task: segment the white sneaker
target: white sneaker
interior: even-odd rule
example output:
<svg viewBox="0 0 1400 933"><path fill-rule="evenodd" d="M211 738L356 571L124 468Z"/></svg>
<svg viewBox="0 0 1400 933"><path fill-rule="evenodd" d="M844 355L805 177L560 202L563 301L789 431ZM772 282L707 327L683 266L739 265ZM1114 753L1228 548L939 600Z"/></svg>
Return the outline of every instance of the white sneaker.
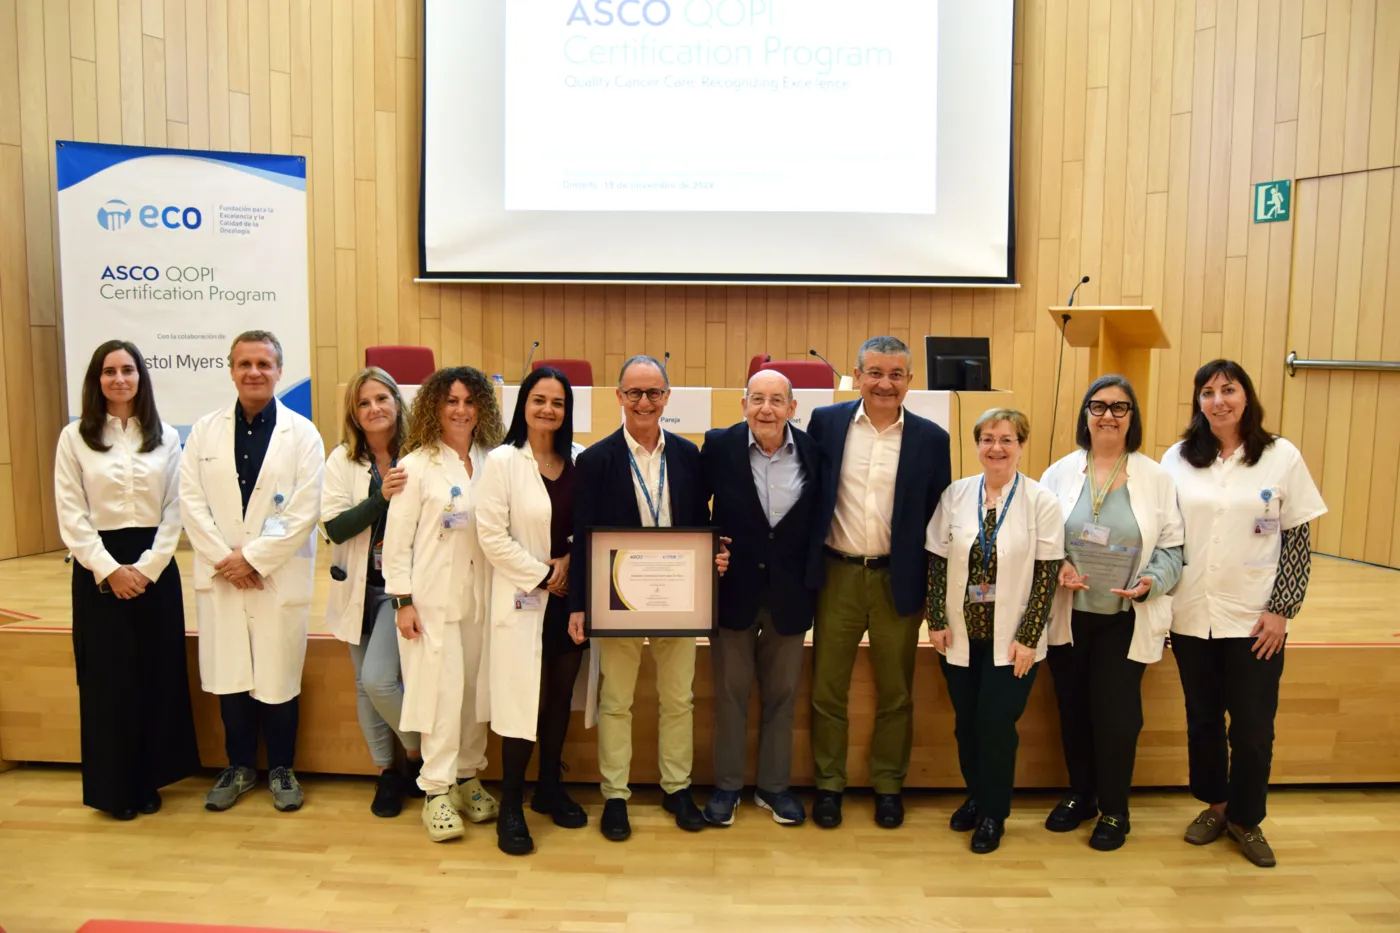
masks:
<svg viewBox="0 0 1400 933"><path fill-rule="evenodd" d="M486 791L476 776L463 782L452 786L447 795L454 809L474 823L480 823L496 818L499 810L497 801Z"/></svg>
<svg viewBox="0 0 1400 933"><path fill-rule="evenodd" d="M422 814L422 821L431 840L435 842L443 842L463 838L465 831L461 817L450 802L449 795L444 794L426 798Z"/></svg>

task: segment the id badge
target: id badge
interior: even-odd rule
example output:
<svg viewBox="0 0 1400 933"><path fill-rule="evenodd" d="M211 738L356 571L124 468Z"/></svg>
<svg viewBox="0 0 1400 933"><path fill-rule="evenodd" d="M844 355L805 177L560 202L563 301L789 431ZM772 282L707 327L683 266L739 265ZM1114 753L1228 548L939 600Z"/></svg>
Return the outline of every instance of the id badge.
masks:
<svg viewBox="0 0 1400 933"><path fill-rule="evenodd" d="M993 603L996 598L996 584L992 583L988 584L969 584L967 588L969 601L975 604L980 604Z"/></svg>
<svg viewBox="0 0 1400 933"><path fill-rule="evenodd" d="M278 538L286 536L287 532L286 520L280 516L271 516L266 518L261 530L261 536L265 537Z"/></svg>
<svg viewBox="0 0 1400 933"><path fill-rule="evenodd" d="M537 589L528 593L518 591L514 594L513 601L514 609L518 611L536 611L543 608L543 599L542 595Z"/></svg>
<svg viewBox="0 0 1400 933"><path fill-rule="evenodd" d="M1253 521L1253 534L1257 536L1275 536L1280 534L1279 518L1255 518Z"/></svg>
<svg viewBox="0 0 1400 933"><path fill-rule="evenodd" d="M1080 539L1087 542L1105 546L1109 544L1110 529L1106 526L1099 525L1091 523L1084 523L1081 533Z"/></svg>
<svg viewBox="0 0 1400 933"><path fill-rule="evenodd" d="M442 517L442 522L441 526L443 530L453 530L467 527L469 519L469 512L464 510L463 511L445 512Z"/></svg>
<svg viewBox="0 0 1400 933"><path fill-rule="evenodd" d="M383 568L383 547L382 542L373 546L373 566L374 570L382 572Z"/></svg>

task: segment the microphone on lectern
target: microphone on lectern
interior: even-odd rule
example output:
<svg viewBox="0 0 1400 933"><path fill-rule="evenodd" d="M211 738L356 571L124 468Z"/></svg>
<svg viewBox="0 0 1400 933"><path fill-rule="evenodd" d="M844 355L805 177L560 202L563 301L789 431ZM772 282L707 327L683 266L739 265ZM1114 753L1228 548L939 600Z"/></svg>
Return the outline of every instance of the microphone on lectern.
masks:
<svg viewBox="0 0 1400 933"><path fill-rule="evenodd" d="M1086 284L1090 282L1090 278L1088 275L1084 275L1078 283L1074 287L1071 292L1067 303L1067 307L1072 307L1075 295L1078 289L1082 284Z"/></svg>

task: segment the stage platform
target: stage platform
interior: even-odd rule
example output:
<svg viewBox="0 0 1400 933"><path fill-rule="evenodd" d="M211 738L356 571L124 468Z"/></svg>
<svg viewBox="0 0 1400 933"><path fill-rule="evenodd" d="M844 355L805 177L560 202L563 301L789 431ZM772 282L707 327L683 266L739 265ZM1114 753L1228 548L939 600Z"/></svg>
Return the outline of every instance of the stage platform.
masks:
<svg viewBox="0 0 1400 933"><path fill-rule="evenodd" d="M1400 571L1317 556L1306 608L1292 626L1279 710L1273 780L1277 784L1400 783ZM79 758L77 699L70 631L69 567L59 552L0 562L0 762L76 762ZM346 648L323 630L329 547L318 549L318 571L302 698L298 769L307 772L366 774L373 773L356 720L354 680ZM1169 652L1162 662L1149 668L1144 680L1145 727L1140 741L1135 783L1140 786L1184 786L1187 778L1184 713L1177 672ZM915 735L909 787L953 788L961 785L952 734L952 711L934 650L923 645L917 657ZM1065 785L1053 691L1048 669L1041 669L1022 725L1017 784L1026 788L1053 788ZM198 689L189 551L176 554L185 578L191 679L202 758L211 768L224 764L216 700ZM657 781L654 669L647 660L636 692L633 781L642 784ZM867 660L860 658L852 685L850 779L856 787L868 782L867 753L875 695ZM702 640L695 682L695 782L710 782L713 696L708 649ZM565 754L573 782L597 781L596 738L576 713ZM795 727L794 785L811 784L809 670L805 674ZM496 775L498 740L493 736L488 778ZM751 770L756 732L749 735ZM750 722L757 723L756 690Z"/></svg>

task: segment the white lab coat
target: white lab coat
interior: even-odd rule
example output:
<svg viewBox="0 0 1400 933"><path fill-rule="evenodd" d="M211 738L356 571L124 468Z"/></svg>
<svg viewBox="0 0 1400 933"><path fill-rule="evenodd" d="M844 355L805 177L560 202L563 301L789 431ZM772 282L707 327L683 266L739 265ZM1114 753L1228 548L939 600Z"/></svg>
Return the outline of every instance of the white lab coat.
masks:
<svg viewBox="0 0 1400 933"><path fill-rule="evenodd" d="M1134 585L1155 549L1184 545L1185 536L1174 480L1163 467L1143 454L1135 452L1129 455L1124 467L1131 506L1143 542L1138 565L1130 582ZM1164 641L1172 621L1172 596L1164 592L1142 602L1133 601L1134 631L1127 658L1140 663L1155 663L1162 658ZM1087 453L1081 448L1051 465L1042 476L1041 484L1056 496L1061 508L1062 522L1068 520L1083 491L1087 465ZM1049 628L1049 645L1074 644L1071 623L1074 591L1057 587Z"/></svg>
<svg viewBox="0 0 1400 933"><path fill-rule="evenodd" d="M490 583L487 563L481 551L476 530L477 498L487 451L478 444L471 449L472 475L451 448L436 445L409 453L398 462L407 474L404 489L392 498L386 524L383 573L388 594L411 594L423 630L421 636L410 640L399 636L400 661L404 684L403 712L400 727L403 731L431 732L435 723L445 630L448 621L485 627ZM489 628L485 629L479 669L466 672L466 689L475 691L477 718L482 723L490 720L489 666ZM444 531L441 522L454 486L461 490L453 509L470 513L467 527Z"/></svg>
<svg viewBox="0 0 1400 933"><path fill-rule="evenodd" d="M347 572L344 581L331 578L325 619L327 627L336 638L353 645L360 643L362 629L371 533L365 531L342 543L332 545L331 564ZM341 444L335 447L326 462L324 484L321 502L321 522L329 521L368 498L371 470L368 465L353 460L346 446Z"/></svg>
<svg viewBox="0 0 1400 933"><path fill-rule="evenodd" d="M199 633L199 661L203 690L217 695L250 691L255 698L270 705L285 702L300 694L315 563L315 529L319 514L323 469L323 445L315 425L276 400L276 422L255 487L244 515L235 462L235 405L202 417L191 429L181 462L180 503L184 526L195 554L193 572ZM216 573L213 567L236 547L263 578L264 589L239 590ZM262 536L265 519L279 515L285 522L285 536ZM280 508L273 500L279 493L284 498Z"/></svg>
<svg viewBox="0 0 1400 933"><path fill-rule="evenodd" d="M490 621L491 728L501 736L536 740L542 657L542 630L545 604L550 595L538 586L549 570L552 507L530 445L502 446L488 455L478 496L477 530L483 553L492 566ZM585 708L587 725L595 723L598 670L596 652L590 650L575 690L574 708ZM533 591L541 595L541 609L515 609L515 593ZM573 445L574 459L584 449L580 444ZM587 495L590 491L579 489L575 495Z"/></svg>
<svg viewBox="0 0 1400 933"><path fill-rule="evenodd" d="M994 665L1010 665L1009 651L1031 595L1035 561L1044 560L1060 561L1064 558L1063 521L1055 496L1039 484L1023 475L996 537L997 575L994 609ZM979 473L956 481L945 489L927 529L925 549L948 560L946 613L952 635L946 658L950 664L966 667L969 663L969 641L963 612L970 572L969 551L978 534ZM1036 661L1043 660L1047 650L1044 632L1036 648ZM1002 493L1004 499L1011 489L1009 483Z"/></svg>

